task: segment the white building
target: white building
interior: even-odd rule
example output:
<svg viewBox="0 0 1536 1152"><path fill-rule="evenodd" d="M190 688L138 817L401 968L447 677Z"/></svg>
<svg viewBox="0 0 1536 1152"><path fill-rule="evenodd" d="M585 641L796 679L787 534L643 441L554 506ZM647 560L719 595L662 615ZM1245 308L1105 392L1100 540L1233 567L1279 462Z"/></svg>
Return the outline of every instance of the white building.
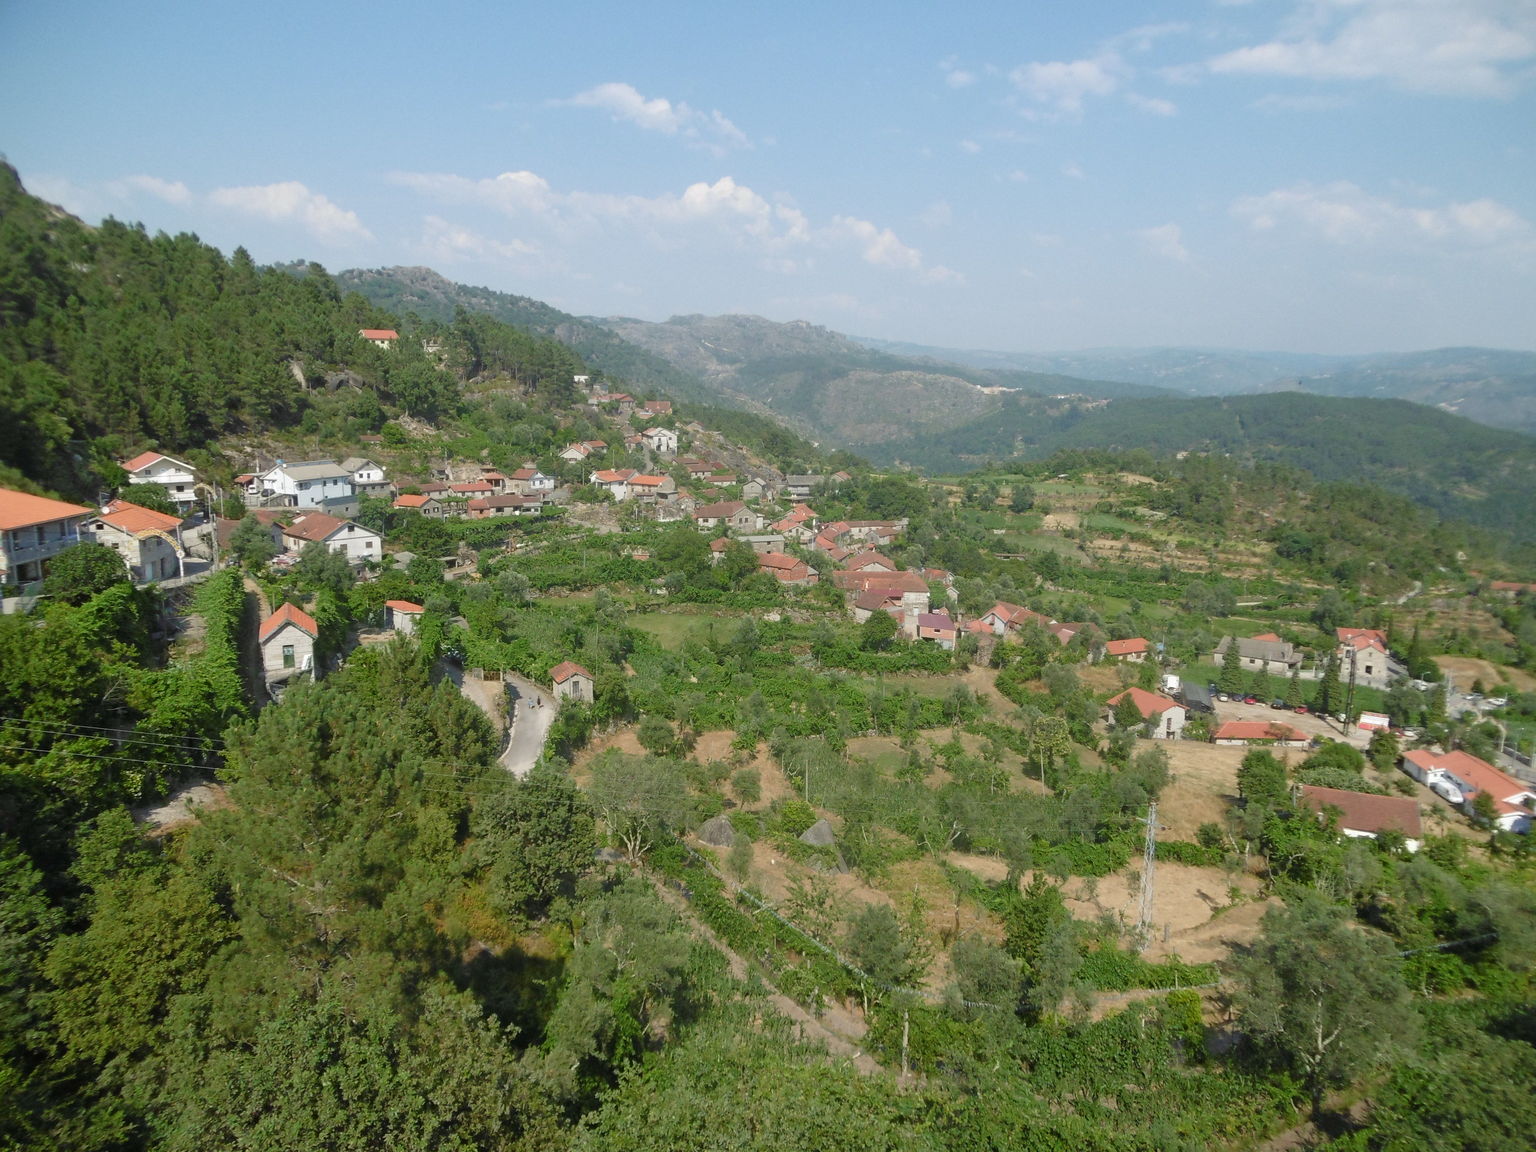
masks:
<svg viewBox="0 0 1536 1152"><path fill-rule="evenodd" d="M61 551L82 541L81 529L85 518L92 514L92 509L52 499L0 488L0 584L26 585L42 579L46 574L48 562Z"/></svg>
<svg viewBox="0 0 1536 1152"><path fill-rule="evenodd" d="M340 552L354 565L367 561L378 561L382 555L382 540L379 534L350 520L342 520L321 512L310 512L282 529L285 544L290 550L301 551L310 542L324 543L330 550Z"/></svg>
<svg viewBox="0 0 1536 1152"><path fill-rule="evenodd" d="M289 679L300 674L314 671L314 649L318 636L318 625L313 618L292 604L284 603L263 622L259 631L259 644L262 654L265 677L269 684Z"/></svg>
<svg viewBox="0 0 1536 1152"><path fill-rule="evenodd" d="M164 486L170 497L185 514L196 502L196 478L191 465L150 450L122 463L131 484L157 483Z"/></svg>
<svg viewBox="0 0 1536 1152"><path fill-rule="evenodd" d="M380 464L368 459L359 457L350 457L342 462L340 467L350 475L354 489L358 494L376 497L387 497L391 492L392 486Z"/></svg>
<svg viewBox="0 0 1536 1152"><path fill-rule="evenodd" d="M169 579L182 575L181 563L185 554L180 537L181 522L179 518L121 500L114 500L84 522L82 529L84 535L116 551L122 558L134 583L139 584Z"/></svg>
<svg viewBox="0 0 1536 1152"><path fill-rule="evenodd" d="M254 477L250 486L248 499L260 503L282 504L302 508L321 508L332 502L353 499L355 491L351 473L332 460L279 463L275 467Z"/></svg>
<svg viewBox="0 0 1536 1152"><path fill-rule="evenodd" d="M651 427L644 430L640 435L650 449L661 455L674 455L678 447L678 436L674 430L662 427Z"/></svg>

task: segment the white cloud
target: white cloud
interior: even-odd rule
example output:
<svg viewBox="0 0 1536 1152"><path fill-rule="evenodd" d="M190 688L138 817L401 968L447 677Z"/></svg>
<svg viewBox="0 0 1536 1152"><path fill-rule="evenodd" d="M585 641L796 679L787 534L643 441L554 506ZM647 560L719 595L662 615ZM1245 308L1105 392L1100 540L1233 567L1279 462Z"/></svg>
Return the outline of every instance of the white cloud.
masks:
<svg viewBox="0 0 1536 1152"><path fill-rule="evenodd" d="M1487 198L1428 207L1413 206L1370 194L1351 182L1337 182L1319 187L1305 183L1234 201L1230 213L1257 231L1275 231L1288 228L1309 232L1336 244L1397 244L1429 241L1476 247L1507 243L1528 244L1532 234L1532 225L1511 208Z"/></svg>
<svg viewBox="0 0 1536 1152"><path fill-rule="evenodd" d="M154 176L141 174L126 177L109 185L109 190L115 195L129 197L137 193L147 194L170 204L183 205L190 203L193 197L187 185L180 181L168 181Z"/></svg>
<svg viewBox="0 0 1536 1152"><path fill-rule="evenodd" d="M1108 52L1096 58L1071 61L1033 62L1016 67L1009 74L1010 80L1023 95L1046 108L1050 114L1065 117L1081 116L1085 97L1110 95L1117 89L1122 65L1118 53Z"/></svg>
<svg viewBox="0 0 1536 1152"><path fill-rule="evenodd" d="M1536 7L1527 0L1304 0L1280 37L1213 57L1206 65L1213 73L1269 75L1328 81L1382 80L1410 90L1483 96L1511 95L1536 60Z"/></svg>
<svg viewBox="0 0 1536 1152"><path fill-rule="evenodd" d="M1156 256L1178 263L1189 263L1190 255L1183 242L1181 227L1176 224L1170 223L1159 226L1134 231L1132 235L1137 238L1148 252Z"/></svg>
<svg viewBox="0 0 1536 1152"><path fill-rule="evenodd" d="M470 262L526 262L540 253L538 247L518 239L498 241L452 223L436 215L429 215L424 218L424 229L420 247L427 258L447 264Z"/></svg>
<svg viewBox="0 0 1536 1152"><path fill-rule="evenodd" d="M289 181L267 185L217 188L208 197L214 205L279 223L299 223L317 240L329 244L373 240L372 234L363 226L355 212L342 209L322 194L311 191L301 182Z"/></svg>
<svg viewBox="0 0 1536 1152"><path fill-rule="evenodd" d="M967 154L972 155L979 154L982 150L982 146L976 141L972 139L962 139L957 146L959 150Z"/></svg>
<svg viewBox="0 0 1536 1152"><path fill-rule="evenodd" d="M1162 98L1148 97L1135 93L1126 93L1126 100L1134 107L1151 114L1163 117L1171 117L1176 115L1178 110L1176 105L1171 101Z"/></svg>
<svg viewBox="0 0 1536 1152"><path fill-rule="evenodd" d="M944 76L945 83L951 88L960 89L974 85L979 77L972 71L959 67L956 57L951 56L940 62L939 67Z"/></svg>
<svg viewBox="0 0 1536 1152"><path fill-rule="evenodd" d="M579 236L627 234L651 246L669 251L694 243L724 242L737 249L758 253L759 266L786 272L803 270L809 252L849 250L870 266L912 272L929 281L953 281L958 273L926 264L919 250L907 245L890 229L856 217L841 215L816 226L792 203L771 201L730 177L689 185L680 194L649 197L580 191L560 192L533 172L519 171L477 180L449 174L399 172L387 179L440 203L488 209L519 222L526 233L545 233L563 243ZM472 249L479 239L472 233L457 234L445 227L435 241ZM525 234L522 244L537 244Z"/></svg>
<svg viewBox="0 0 1536 1152"><path fill-rule="evenodd" d="M745 147L749 145L747 136L719 111L701 112L680 101L675 103L663 97L646 98L630 84L609 81L556 104L605 110L616 120L629 122L645 130L670 135L679 135L718 152L730 147Z"/></svg>
<svg viewBox="0 0 1536 1152"><path fill-rule="evenodd" d="M1082 180L1086 179L1086 172L1075 162L1070 161L1063 164L1061 168L1061 173L1068 178L1076 180Z"/></svg>

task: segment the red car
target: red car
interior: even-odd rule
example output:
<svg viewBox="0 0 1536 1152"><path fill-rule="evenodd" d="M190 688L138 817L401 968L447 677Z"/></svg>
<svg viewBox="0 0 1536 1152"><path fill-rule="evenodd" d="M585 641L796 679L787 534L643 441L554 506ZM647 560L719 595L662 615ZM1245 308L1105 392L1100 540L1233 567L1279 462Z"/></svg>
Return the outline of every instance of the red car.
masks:
<svg viewBox="0 0 1536 1152"><path fill-rule="evenodd" d="M1296 705L1294 711L1299 714L1305 714L1309 712L1308 706L1304 704Z"/></svg>
<svg viewBox="0 0 1536 1152"><path fill-rule="evenodd" d="M1261 702L1258 697L1250 694L1244 698L1244 703L1251 704L1257 704Z"/></svg>

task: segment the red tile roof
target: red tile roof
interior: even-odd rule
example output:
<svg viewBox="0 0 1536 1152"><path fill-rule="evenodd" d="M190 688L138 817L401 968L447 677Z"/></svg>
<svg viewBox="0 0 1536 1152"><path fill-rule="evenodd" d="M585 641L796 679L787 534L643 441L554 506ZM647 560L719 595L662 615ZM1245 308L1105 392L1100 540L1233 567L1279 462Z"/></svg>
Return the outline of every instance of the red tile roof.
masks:
<svg viewBox="0 0 1536 1152"><path fill-rule="evenodd" d="M122 500L114 500L106 506L100 518L104 522L123 531L136 535L152 531L171 532L180 526L181 518L163 513Z"/></svg>
<svg viewBox="0 0 1536 1152"><path fill-rule="evenodd" d="M345 525L346 521L321 512L311 512L297 519L283 530L284 535L310 541L324 541Z"/></svg>
<svg viewBox="0 0 1536 1152"><path fill-rule="evenodd" d="M1109 656L1115 657L1150 652L1149 642L1142 637L1119 640L1112 640L1106 643L1106 651Z"/></svg>
<svg viewBox="0 0 1536 1152"><path fill-rule="evenodd" d="M553 683L560 684L574 676L579 675L590 680L594 679L589 671L580 665L570 661L565 661L551 669L550 673Z"/></svg>
<svg viewBox="0 0 1536 1152"><path fill-rule="evenodd" d="M89 514L92 508L6 489L0 489L0 529L11 529L47 523L70 517Z"/></svg>
<svg viewBox="0 0 1536 1152"><path fill-rule="evenodd" d="M1228 721L1219 727L1214 735L1214 740L1251 740L1296 741L1305 742L1310 739L1306 734L1291 726L1277 721L1261 721Z"/></svg>
<svg viewBox="0 0 1536 1152"><path fill-rule="evenodd" d="M362 329L359 334L362 338L370 340L394 340L399 338L397 331L389 329Z"/></svg>
<svg viewBox="0 0 1536 1152"><path fill-rule="evenodd" d="M1108 704L1112 709L1128 696L1133 700L1144 719L1149 719L1154 715L1163 713L1172 708L1183 707L1178 702L1165 696L1136 687L1132 687L1109 699Z"/></svg>
<svg viewBox="0 0 1536 1152"><path fill-rule="evenodd" d="M1340 812L1340 828L1374 834L1388 830L1398 831L1410 839L1421 839L1422 830L1418 805L1412 798L1376 795L1303 784L1300 798L1302 805L1321 813L1327 808L1337 808Z"/></svg>
<svg viewBox="0 0 1536 1152"><path fill-rule="evenodd" d="M432 500L433 496L425 495L405 494L397 497L393 503L393 507L408 509L419 509Z"/></svg>
<svg viewBox="0 0 1536 1152"><path fill-rule="evenodd" d="M291 624L306 632L312 637L318 638L318 626L312 617L291 603L284 603L263 622L259 634L259 641L263 643L286 624Z"/></svg>
<svg viewBox="0 0 1536 1152"><path fill-rule="evenodd" d="M395 611L404 613L415 614L424 612L424 606L408 601L402 600L386 600L385 605Z"/></svg>
<svg viewBox="0 0 1536 1152"><path fill-rule="evenodd" d="M125 462L121 465L125 471L131 473L136 472L163 458L162 454L154 451L146 451Z"/></svg>

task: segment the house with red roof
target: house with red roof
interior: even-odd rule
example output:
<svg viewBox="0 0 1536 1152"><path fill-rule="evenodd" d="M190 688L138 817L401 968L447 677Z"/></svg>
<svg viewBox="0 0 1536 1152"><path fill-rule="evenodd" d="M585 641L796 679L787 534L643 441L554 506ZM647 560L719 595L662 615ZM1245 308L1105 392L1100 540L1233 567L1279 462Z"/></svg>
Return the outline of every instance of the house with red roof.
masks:
<svg viewBox="0 0 1536 1152"><path fill-rule="evenodd" d="M7 489L0 489L0 584L27 585L42 579L52 558L65 549L83 541L81 531L85 518L92 514L92 508Z"/></svg>
<svg viewBox="0 0 1536 1152"><path fill-rule="evenodd" d="M360 329L358 334L361 338L370 342L376 346L387 350L392 349L399 338L398 331L391 329Z"/></svg>
<svg viewBox="0 0 1536 1152"><path fill-rule="evenodd" d="M147 451L121 463L127 473L129 484L157 483L164 487L171 498L184 513L190 510L196 503L196 479L195 472L191 465L154 451Z"/></svg>
<svg viewBox="0 0 1536 1152"><path fill-rule="evenodd" d="M180 532L182 522L180 518L121 500L114 500L84 522L82 532L85 536L116 551L123 560L135 584L171 579L180 575L185 554Z"/></svg>
<svg viewBox="0 0 1536 1152"><path fill-rule="evenodd" d="M1214 734L1213 742L1219 745L1233 746L1258 745L1301 748L1309 745L1310 737L1291 725L1276 721L1259 720L1255 721L1229 721L1222 724Z"/></svg>
<svg viewBox="0 0 1536 1152"><path fill-rule="evenodd" d="M318 625L310 615L291 603L284 603L262 623L258 636L266 679L269 684L314 670L314 649L318 636Z"/></svg>
<svg viewBox="0 0 1536 1152"><path fill-rule="evenodd" d="M727 501L697 506L691 514L697 527L705 529L714 528L725 528L738 532L749 533L756 532L761 526L761 518L742 501Z"/></svg>
<svg viewBox="0 0 1536 1152"><path fill-rule="evenodd" d="M1152 732L1153 738L1166 739L1177 738L1187 722L1187 711L1181 703L1168 697L1136 687L1131 687L1106 701L1111 721L1118 705L1127 698L1133 701L1144 722L1155 722Z"/></svg>
<svg viewBox="0 0 1536 1152"><path fill-rule="evenodd" d="M1107 658L1123 662L1144 663L1151 654L1151 646L1145 638L1136 637L1119 640L1110 640L1105 645L1105 654Z"/></svg>
<svg viewBox="0 0 1536 1152"><path fill-rule="evenodd" d="M309 543L320 542L332 551L341 552L352 565L382 558L382 539L379 534L351 520L343 520L322 512L311 512L299 517L282 529L284 544L290 551L299 552Z"/></svg>
<svg viewBox="0 0 1536 1152"><path fill-rule="evenodd" d="M535 516L540 514L545 506L541 496L526 496L514 493L504 493L470 500L465 507L468 519L484 519L511 516Z"/></svg>
<svg viewBox="0 0 1536 1152"><path fill-rule="evenodd" d="M409 601L392 599L385 601L385 627L407 636L414 634L424 612L424 606Z"/></svg>
<svg viewBox="0 0 1536 1152"><path fill-rule="evenodd" d="M799 558L778 552L765 552L757 555L759 570L771 572L781 584L797 587L805 587L817 584L819 577L817 571Z"/></svg>
<svg viewBox="0 0 1536 1152"><path fill-rule="evenodd" d="M591 674L582 666L571 661L565 661L551 669L550 673L554 694L557 699L567 699L582 703L591 702L594 697L595 680Z"/></svg>
<svg viewBox="0 0 1536 1152"><path fill-rule="evenodd" d="M844 565L845 570L853 572L879 571L886 572L897 572L897 565L892 561L878 552L871 549L867 549L848 558Z"/></svg>
<svg viewBox="0 0 1536 1152"><path fill-rule="evenodd" d="M556 485L554 478L543 473L537 467L530 463L514 471L509 478L510 488L523 495L534 495L547 496L554 491Z"/></svg>
<svg viewBox="0 0 1536 1152"><path fill-rule="evenodd" d="M393 508L404 511L415 511L430 519L442 519L446 514L444 506L435 496L426 494L403 494L396 497L392 504Z"/></svg>
<svg viewBox="0 0 1536 1152"><path fill-rule="evenodd" d="M1410 797L1386 796L1308 785L1302 785L1298 798L1299 804L1318 813L1320 819L1326 819L1330 812L1336 815L1339 829L1346 837L1376 839L1382 832L1397 832L1404 837L1409 851L1416 852L1422 844L1423 836L1418 802Z"/></svg>
<svg viewBox="0 0 1536 1152"><path fill-rule="evenodd" d="M1503 831L1530 832L1536 812L1536 786L1524 784L1492 765L1462 750L1434 754L1426 750L1413 750L1403 756L1403 767L1407 773L1470 814L1478 793L1487 793L1493 801L1495 827Z"/></svg>
<svg viewBox="0 0 1536 1152"><path fill-rule="evenodd" d="M950 651L954 649L959 633L955 622L946 613L922 613L917 616L916 623L918 640L936 643L945 650Z"/></svg>
<svg viewBox="0 0 1536 1152"><path fill-rule="evenodd" d="M1389 651L1385 633L1381 630L1357 628L1337 628L1336 633L1340 679L1346 681L1353 677L1356 683L1376 687L1386 687L1392 681L1406 674L1406 667L1392 657Z"/></svg>

